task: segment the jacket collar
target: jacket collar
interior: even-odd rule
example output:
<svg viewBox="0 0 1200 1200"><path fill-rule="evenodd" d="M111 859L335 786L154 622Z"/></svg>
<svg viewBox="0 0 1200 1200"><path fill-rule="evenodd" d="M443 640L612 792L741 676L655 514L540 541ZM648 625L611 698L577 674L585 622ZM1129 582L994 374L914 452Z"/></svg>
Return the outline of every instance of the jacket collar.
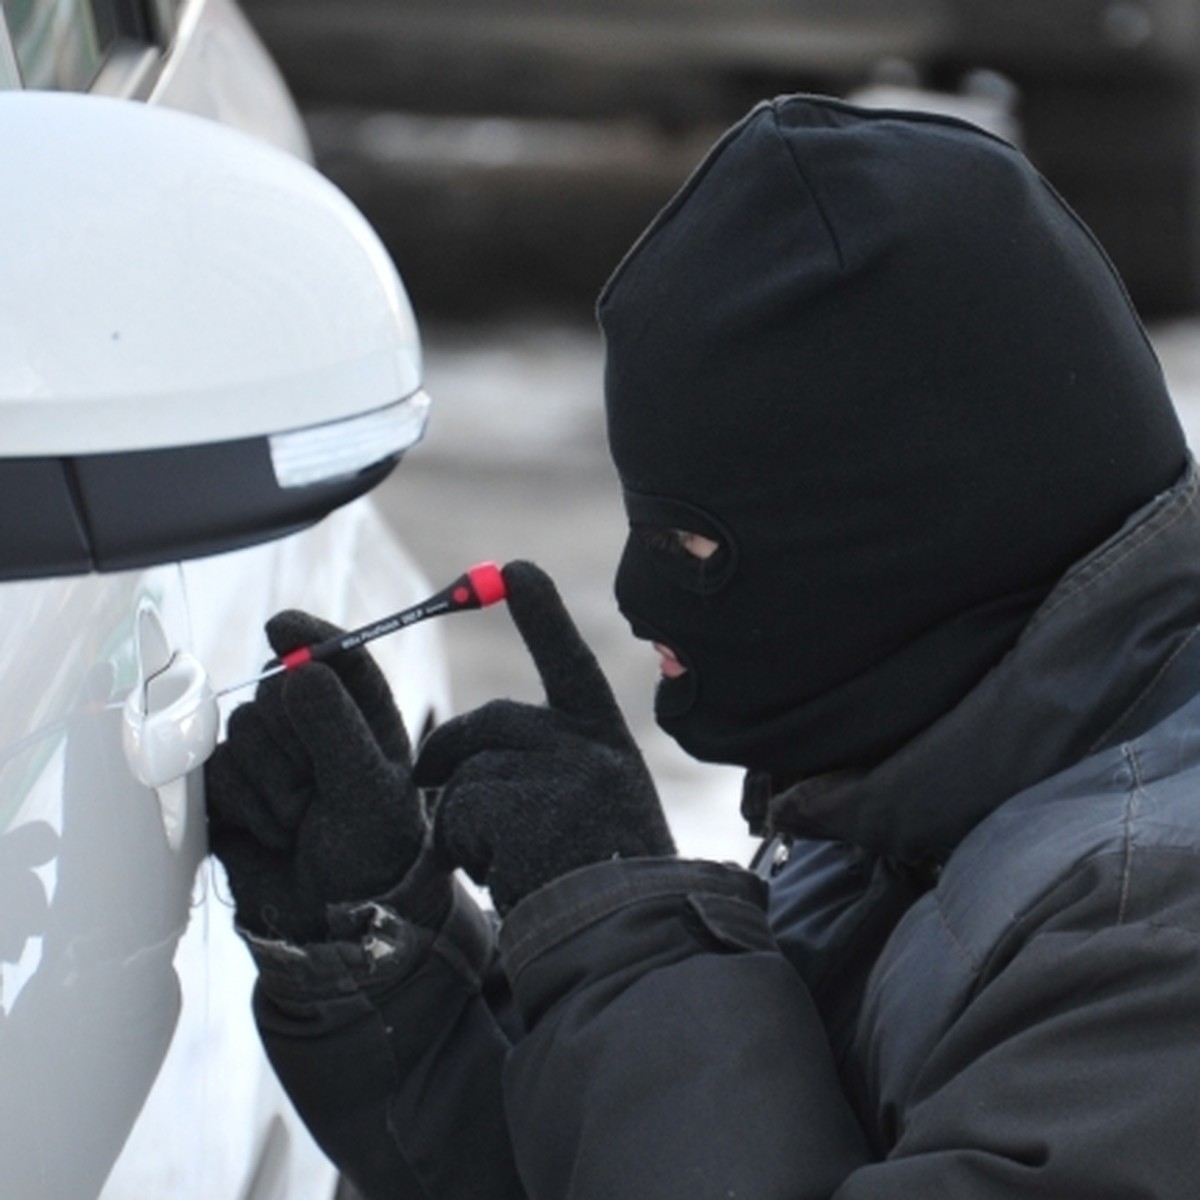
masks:
<svg viewBox="0 0 1200 1200"><path fill-rule="evenodd" d="M1036 612L1007 656L951 711L877 767L810 778L771 795L769 781L752 773L747 778L742 811L764 832L851 842L906 862L942 860L979 821L1009 797L1162 716L1170 697L1171 665L1189 644L1200 616L1200 484L1192 459L1177 485L1143 508L1112 538L1070 569Z"/></svg>

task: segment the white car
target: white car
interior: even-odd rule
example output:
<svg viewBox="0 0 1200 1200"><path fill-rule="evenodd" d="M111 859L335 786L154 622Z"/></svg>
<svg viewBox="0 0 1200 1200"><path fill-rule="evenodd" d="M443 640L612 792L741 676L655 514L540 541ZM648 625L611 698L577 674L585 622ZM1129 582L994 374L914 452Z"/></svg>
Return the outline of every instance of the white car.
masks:
<svg viewBox="0 0 1200 1200"><path fill-rule="evenodd" d="M404 288L382 246L358 211L306 162L303 130L276 73L236 9L222 0L156 0L155 4L5 0L0 35L0 631L0 1193L15 1200L331 1199L339 1183L275 1083L251 1023L252 962L234 933L227 887L206 852L201 768L229 710L250 691L218 692L255 674L270 654L261 626L275 610L297 606L351 628L412 604L433 590L377 514L368 493L421 435L427 410L418 333ZM445 714L446 675L436 623L417 626L375 644L414 736Z"/></svg>

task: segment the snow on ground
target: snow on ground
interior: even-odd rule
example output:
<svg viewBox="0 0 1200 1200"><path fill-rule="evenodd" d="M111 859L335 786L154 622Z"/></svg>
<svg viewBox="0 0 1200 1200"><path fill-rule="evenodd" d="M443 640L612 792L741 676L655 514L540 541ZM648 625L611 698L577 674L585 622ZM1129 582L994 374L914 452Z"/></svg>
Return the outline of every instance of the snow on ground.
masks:
<svg viewBox="0 0 1200 1200"><path fill-rule="evenodd" d="M1200 451L1200 317L1158 324L1150 329L1151 339L1160 357L1182 421L1194 451Z"/></svg>

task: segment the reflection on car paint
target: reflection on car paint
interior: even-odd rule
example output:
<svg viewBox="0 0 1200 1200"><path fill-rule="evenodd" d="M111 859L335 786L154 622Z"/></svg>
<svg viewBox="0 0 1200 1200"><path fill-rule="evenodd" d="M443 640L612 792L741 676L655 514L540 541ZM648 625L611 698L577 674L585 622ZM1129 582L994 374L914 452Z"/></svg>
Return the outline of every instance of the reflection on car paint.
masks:
<svg viewBox="0 0 1200 1200"><path fill-rule="evenodd" d="M70 723L52 764L61 763L62 788L58 830L44 818L16 825L4 838L17 851L0 883L5 895L22 898L3 918L4 958L15 957L12 988L6 974L3 1024L0 1028L0 1138L7 1187L16 1195L96 1195L121 1149L166 1054L180 1009L179 986L172 964L175 947L188 921L191 874L203 855L202 825L193 822L191 839L180 850L190 869L181 872L168 842L156 796L129 778L120 750L119 714L113 710L87 711L88 703L109 695L110 677L102 665L88 675L85 700ZM104 804L96 804L98 778L108 780ZM114 789L110 781L124 773L126 785Z"/></svg>
<svg viewBox="0 0 1200 1200"><path fill-rule="evenodd" d="M127 1139L166 1053L180 1012L180 988L171 961L187 922L192 878L204 852L202 822L193 822L178 851L171 850L157 796L132 778L121 749L118 696L128 688L132 602L140 594L167 598L180 590L177 567L139 575L83 579L34 593L30 584L0 588L0 614L36 611L35 621L7 622L12 634L0 639L0 678L31 696L29 706L7 704L0 754L0 792L5 798L0 820L0 1154L8 1196L95 1196ZM58 663L39 662L31 647L59 646ZM181 605L165 604L178 626ZM55 686L34 688L39 673ZM24 711L26 727L15 724Z"/></svg>

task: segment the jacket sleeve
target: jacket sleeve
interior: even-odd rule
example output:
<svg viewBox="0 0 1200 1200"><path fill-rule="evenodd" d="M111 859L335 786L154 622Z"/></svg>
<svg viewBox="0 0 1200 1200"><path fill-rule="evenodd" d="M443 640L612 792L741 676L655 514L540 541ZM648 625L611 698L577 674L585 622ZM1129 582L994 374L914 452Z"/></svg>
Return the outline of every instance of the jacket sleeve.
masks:
<svg viewBox="0 0 1200 1200"><path fill-rule="evenodd" d="M501 1099L501 1070L511 1042L504 1013L508 990L496 965L492 923L456 884L449 905L434 929L401 919L386 900L347 907L336 916L337 940L303 947L247 939L260 969L253 1009L269 1059L296 1108L321 1147L366 1200L520 1200L525 1194L516 1173Z"/></svg>
<svg viewBox="0 0 1200 1200"><path fill-rule="evenodd" d="M750 873L715 864L648 859L600 864L572 873L525 899L509 915L501 936L503 958L527 1033L509 1056L503 1087L520 1173L531 1200L725 1200L730 1196L767 1200L827 1199L848 1174L867 1160L862 1136L841 1091L821 1024L801 979L781 956L766 926L764 884Z"/></svg>

